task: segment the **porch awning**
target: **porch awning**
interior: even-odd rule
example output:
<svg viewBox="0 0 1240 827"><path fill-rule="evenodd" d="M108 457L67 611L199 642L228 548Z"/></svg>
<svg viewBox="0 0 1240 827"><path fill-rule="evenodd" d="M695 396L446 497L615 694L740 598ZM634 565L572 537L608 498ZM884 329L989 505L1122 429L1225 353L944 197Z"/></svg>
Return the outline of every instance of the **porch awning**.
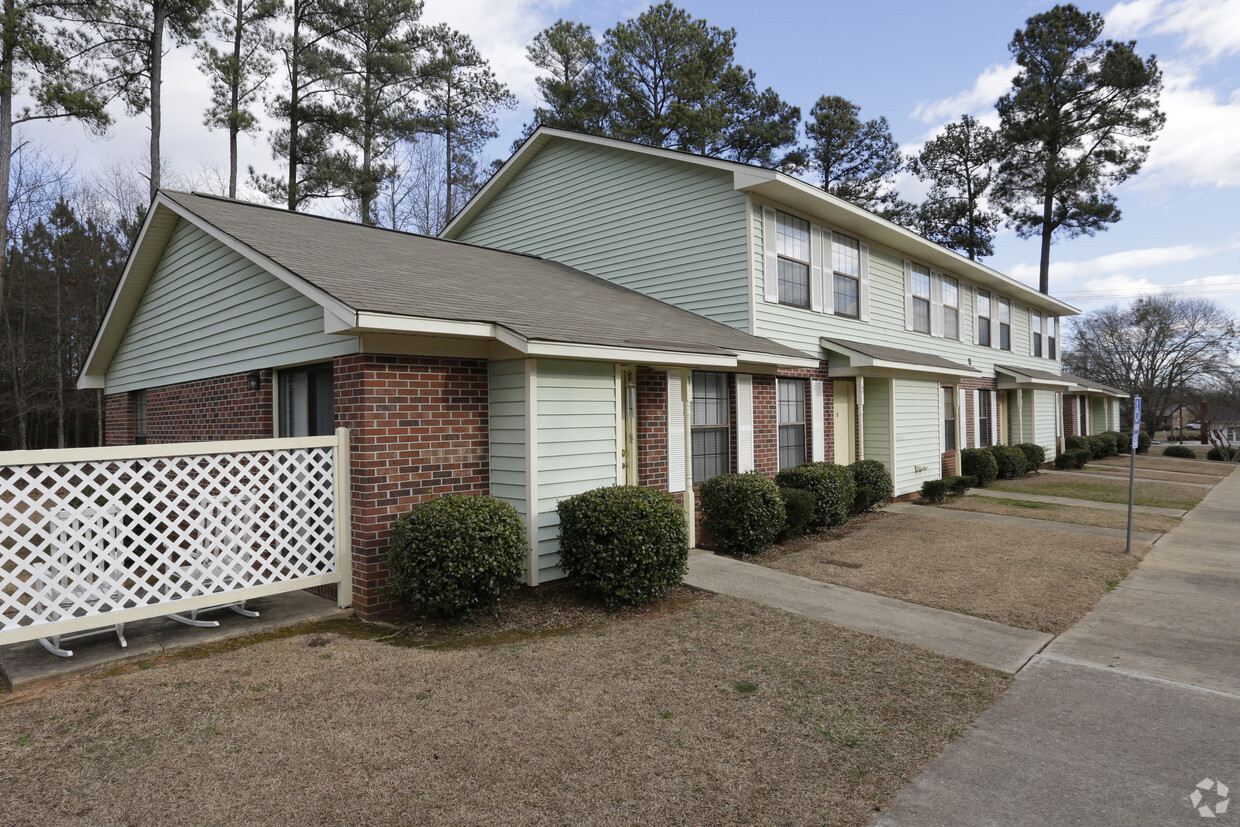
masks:
<svg viewBox="0 0 1240 827"><path fill-rule="evenodd" d="M1067 380L1071 380L1075 384L1066 392L1074 394L1090 394L1111 396L1117 398L1128 398L1129 394L1124 391L1073 375L1065 373L1061 376Z"/></svg>
<svg viewBox="0 0 1240 827"><path fill-rule="evenodd" d="M975 377L981 373L978 369L933 354L823 337L819 342L826 353L831 376L912 376L920 378L946 378L953 379Z"/></svg>
<svg viewBox="0 0 1240 827"><path fill-rule="evenodd" d="M1047 389L1059 391L1066 391L1076 384L1073 379L1058 373L1052 373L1031 368L996 365L994 369L1000 390L1011 389Z"/></svg>

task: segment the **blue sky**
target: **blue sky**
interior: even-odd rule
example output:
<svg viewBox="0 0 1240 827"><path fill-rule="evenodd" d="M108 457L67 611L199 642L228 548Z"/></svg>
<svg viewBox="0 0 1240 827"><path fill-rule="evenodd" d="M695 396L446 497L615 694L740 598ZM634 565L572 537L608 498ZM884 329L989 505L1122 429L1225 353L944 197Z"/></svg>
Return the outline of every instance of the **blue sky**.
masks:
<svg viewBox="0 0 1240 827"><path fill-rule="evenodd" d="M1097 236L1060 241L1052 250L1051 291L1085 310L1154 289L1182 287L1191 294L1212 297L1240 315L1240 15L1240 0L1134 0L1080 7L1104 13L1109 37L1137 40L1140 55L1156 54L1165 74L1164 108L1169 120L1142 173L1119 189L1123 220ZM821 94L839 94L860 105L863 118L887 116L895 139L910 152L964 111L993 122L993 104L1015 74L1006 45L1030 15L1051 8L1052 2L961 0L934 3L873 0L865 4L765 1L761 3L683 1L679 5L716 26L737 29L737 60L806 113ZM490 147L491 157L504 156L534 106L534 70L524 58L524 48L535 33L560 17L590 24L598 35L617 21L637 15L647 3L538 0L426 0L425 21L445 21L470 35L520 100L519 108L500 119L501 136ZM191 52L181 49L169 54L163 151L180 180L200 180L227 166L226 137L200 126L209 93L193 67ZM118 110L118 123L107 140L89 138L76 126L63 124L31 128L28 136L77 162L79 173L118 163L140 163L146 139L145 120L125 118ZM1027 283L1037 284L1038 245L1004 230L988 264ZM241 163L275 169L264 138L241 141ZM901 182L910 196L920 192L916 181Z"/></svg>

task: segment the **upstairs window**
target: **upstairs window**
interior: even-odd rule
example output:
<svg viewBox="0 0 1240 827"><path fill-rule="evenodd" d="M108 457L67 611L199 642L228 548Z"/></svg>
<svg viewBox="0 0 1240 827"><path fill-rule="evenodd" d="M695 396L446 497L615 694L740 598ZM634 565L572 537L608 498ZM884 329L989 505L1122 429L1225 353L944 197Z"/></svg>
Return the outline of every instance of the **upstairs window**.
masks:
<svg viewBox="0 0 1240 827"><path fill-rule="evenodd" d="M861 270L860 244L858 240L838 233L832 233L832 258L834 301L835 314L852 318L859 318L859 290Z"/></svg>
<svg viewBox="0 0 1240 827"><path fill-rule="evenodd" d="M779 431L778 435L779 469L791 468L806 462L805 393L805 381L797 379L778 379L777 383L778 391L778 415Z"/></svg>
<svg viewBox="0 0 1240 827"><path fill-rule="evenodd" d="M977 294L977 339L980 346L991 347L991 334L990 330L991 314L991 295L986 291L979 290Z"/></svg>
<svg viewBox="0 0 1240 827"><path fill-rule="evenodd" d="M999 310L999 347L1003 350L1011 350L1011 304L1009 300L1002 298L996 298Z"/></svg>
<svg viewBox="0 0 1240 827"><path fill-rule="evenodd" d="M729 402L727 373L695 372L692 377L692 398L691 425L693 480L695 485L715 476L729 471Z"/></svg>
<svg viewBox="0 0 1240 827"><path fill-rule="evenodd" d="M942 280L943 308L943 336L948 339L959 340L959 288L957 280L943 275Z"/></svg>
<svg viewBox="0 0 1240 827"><path fill-rule="evenodd" d="M931 330L931 276L928 269L916 264L912 264L912 297L913 331L930 334Z"/></svg>
<svg viewBox="0 0 1240 827"><path fill-rule="evenodd" d="M334 430L334 411L332 369L331 363L279 370L279 407L278 432L281 437L297 437L331 435Z"/></svg>
<svg viewBox="0 0 1240 827"><path fill-rule="evenodd" d="M1040 358L1043 354L1043 345L1042 314L1035 312L1031 312L1032 326L1032 355Z"/></svg>
<svg viewBox="0 0 1240 827"><path fill-rule="evenodd" d="M810 226L808 222L782 212L776 212L776 230L779 302L805 308L810 307Z"/></svg>

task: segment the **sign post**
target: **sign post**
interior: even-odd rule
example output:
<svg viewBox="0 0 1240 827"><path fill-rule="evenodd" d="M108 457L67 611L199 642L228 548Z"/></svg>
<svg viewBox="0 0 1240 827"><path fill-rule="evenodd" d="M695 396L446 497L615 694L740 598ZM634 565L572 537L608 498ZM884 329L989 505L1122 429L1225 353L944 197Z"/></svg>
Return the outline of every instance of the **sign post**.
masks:
<svg viewBox="0 0 1240 827"><path fill-rule="evenodd" d="M1134 401L1133 426L1130 449L1130 472L1126 542L1126 553L1131 554L1131 542L1135 485L1135 459L1139 442L1142 413L1142 399L1138 396Z"/></svg>

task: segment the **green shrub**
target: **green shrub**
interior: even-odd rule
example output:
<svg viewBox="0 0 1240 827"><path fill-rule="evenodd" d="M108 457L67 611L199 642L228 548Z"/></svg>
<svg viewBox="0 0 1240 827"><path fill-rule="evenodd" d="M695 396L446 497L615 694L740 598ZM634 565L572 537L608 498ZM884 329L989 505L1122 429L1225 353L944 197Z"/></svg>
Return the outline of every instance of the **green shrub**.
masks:
<svg viewBox="0 0 1240 827"><path fill-rule="evenodd" d="M924 502L932 502L941 504L945 502L949 488L948 481L941 479L937 480L926 480L921 487L920 496Z"/></svg>
<svg viewBox="0 0 1240 827"><path fill-rule="evenodd" d="M868 486L860 485L856 487L853 501L852 510L852 514L861 514L869 510L878 504L874 491Z"/></svg>
<svg viewBox="0 0 1240 827"><path fill-rule="evenodd" d="M810 491L816 497L815 514L815 525L829 527L842 525L847 522L854 500L856 487L851 473L847 467L824 462L809 462L796 467L780 471L776 478L777 485Z"/></svg>
<svg viewBox="0 0 1240 827"><path fill-rule="evenodd" d="M1087 448L1069 451L1068 454L1073 457L1073 468L1078 469L1083 469L1086 465L1093 457L1092 449Z"/></svg>
<svg viewBox="0 0 1240 827"><path fill-rule="evenodd" d="M684 579L688 554L688 534L684 511L670 494L637 486L611 486L588 491L560 501L557 508L560 526L560 547L561 567L575 585L597 595L610 607L623 603L650 602Z"/></svg>
<svg viewBox="0 0 1240 827"><path fill-rule="evenodd" d="M1027 471L1031 471L1038 472L1042 465L1046 464L1046 451L1042 446L1035 443L1022 443L1015 446L1024 453L1027 467Z"/></svg>
<svg viewBox="0 0 1240 827"><path fill-rule="evenodd" d="M974 487L976 483L975 478L961 475L945 477L943 481L947 484L948 489L951 494L958 495L964 495L970 487Z"/></svg>
<svg viewBox="0 0 1240 827"><path fill-rule="evenodd" d="M1118 449L1118 453L1124 455L1131 453L1132 431L1121 431ZM1147 454L1151 445L1151 438L1148 432L1141 430L1138 434L1138 441L1137 454Z"/></svg>
<svg viewBox="0 0 1240 827"><path fill-rule="evenodd" d="M523 521L513 506L495 498L456 494L429 500L395 520L388 556L392 592L396 597L424 614L447 617L467 617L480 610L493 609L519 586L529 549Z"/></svg>
<svg viewBox="0 0 1240 827"><path fill-rule="evenodd" d="M894 498L894 487L892 478L885 465L877 460L868 459L855 462L848 466L859 491L862 487L870 489L872 497L870 503L864 507L858 507L855 499L853 509L854 513L860 513L867 510L871 507L888 503Z"/></svg>
<svg viewBox="0 0 1240 827"><path fill-rule="evenodd" d="M1191 447L1180 445L1170 445L1164 451L1162 456L1166 457L1192 459L1196 459L1197 455Z"/></svg>
<svg viewBox="0 0 1240 827"><path fill-rule="evenodd" d="M1074 450L1069 450L1055 456L1054 463L1057 470L1067 470L1076 467L1076 459L1074 455Z"/></svg>
<svg viewBox="0 0 1240 827"><path fill-rule="evenodd" d="M1228 447L1226 457L1223 450L1216 446L1210 448L1206 456L1206 460L1219 461L1226 461L1231 459L1235 459L1240 452L1240 447Z"/></svg>
<svg viewBox="0 0 1240 827"><path fill-rule="evenodd" d="M1088 437L1082 436L1067 436L1065 439L1065 451L1084 449L1089 448Z"/></svg>
<svg viewBox="0 0 1240 827"><path fill-rule="evenodd" d="M759 554L771 545L784 527L785 517L784 505L774 481L754 472L741 474L720 474L702 483L700 489L700 500L704 516L704 527L723 552L739 556Z"/></svg>
<svg viewBox="0 0 1240 827"><path fill-rule="evenodd" d="M998 479L1016 479L1024 476L1026 472L1026 462L1025 453L1020 449L1012 446L996 445L985 449L990 452L996 461Z"/></svg>
<svg viewBox="0 0 1240 827"><path fill-rule="evenodd" d="M780 487L778 490L783 501L785 512L785 526L779 539L786 540L806 534L811 530L815 523L815 510L817 499L812 492L796 488Z"/></svg>
<svg viewBox="0 0 1240 827"><path fill-rule="evenodd" d="M1091 435L1086 438L1087 444L1085 449L1090 451L1092 459L1099 459L1109 455L1107 442L1100 433L1096 435Z"/></svg>
<svg viewBox="0 0 1240 827"><path fill-rule="evenodd" d="M998 475L998 466L994 455L986 449L966 449L961 450L961 469L965 475L974 477L977 481L977 487L985 487L994 481Z"/></svg>
<svg viewBox="0 0 1240 827"><path fill-rule="evenodd" d="M1100 435L1108 449L1107 456L1112 456L1117 454L1122 450L1126 453L1127 449L1122 442L1122 435L1117 431L1105 431Z"/></svg>

